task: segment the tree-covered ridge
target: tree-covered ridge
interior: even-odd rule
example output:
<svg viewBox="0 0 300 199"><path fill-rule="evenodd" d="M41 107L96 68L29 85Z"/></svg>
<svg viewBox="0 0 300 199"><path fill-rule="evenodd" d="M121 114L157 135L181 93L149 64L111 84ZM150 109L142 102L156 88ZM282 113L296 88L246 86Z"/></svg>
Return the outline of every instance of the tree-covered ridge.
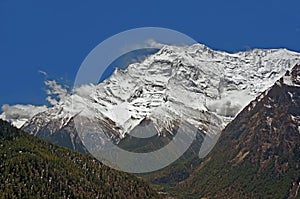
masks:
<svg viewBox="0 0 300 199"><path fill-rule="evenodd" d="M0 120L0 198L158 198L159 196L143 181L132 175L114 170L104 165L90 156L78 153L65 148L54 145L23 132L11 126L6 122Z"/></svg>
<svg viewBox="0 0 300 199"><path fill-rule="evenodd" d="M173 191L175 193L182 193L180 198L197 198L201 197L208 198L290 198L300 198L300 121L300 65L296 65L290 74L289 72L272 87L263 93L242 110L236 118L223 130L222 134L215 147L211 152L195 170L191 174L189 178L176 187ZM297 72L298 78L292 76Z"/></svg>

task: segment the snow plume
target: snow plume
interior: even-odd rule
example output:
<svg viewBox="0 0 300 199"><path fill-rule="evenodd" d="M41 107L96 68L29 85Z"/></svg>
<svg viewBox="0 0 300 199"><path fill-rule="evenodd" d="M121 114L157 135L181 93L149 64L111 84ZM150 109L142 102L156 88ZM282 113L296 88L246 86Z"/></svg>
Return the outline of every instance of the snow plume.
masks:
<svg viewBox="0 0 300 199"><path fill-rule="evenodd" d="M46 99L51 105L55 105L59 103L59 100L63 99L67 96L69 95L66 87L59 84L54 80L47 80L43 83L49 88L46 90L47 95L48 95Z"/></svg>
<svg viewBox="0 0 300 199"><path fill-rule="evenodd" d="M6 120L7 121L11 123L18 128L20 128L26 121L30 119L35 115L48 109L47 108L44 104L44 106L24 105L15 105L11 106L6 104L2 106L2 114L0 115L0 119Z"/></svg>

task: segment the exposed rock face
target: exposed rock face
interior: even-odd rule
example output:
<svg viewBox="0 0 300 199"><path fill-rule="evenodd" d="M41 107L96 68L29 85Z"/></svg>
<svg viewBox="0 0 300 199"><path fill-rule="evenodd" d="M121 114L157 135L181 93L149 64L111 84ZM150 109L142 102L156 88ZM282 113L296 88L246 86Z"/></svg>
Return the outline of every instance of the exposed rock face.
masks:
<svg viewBox="0 0 300 199"><path fill-rule="evenodd" d="M151 120L156 131L160 135L174 131L177 127L177 121L182 120L192 125L211 139L219 135L221 131L235 116L240 111L252 100L271 85L296 63L300 60L300 54L283 49L273 49L267 50L255 49L247 52L231 53L215 51L203 45L200 44L186 47L165 46L157 53L148 57L142 62L129 65L127 69L123 70L117 69L110 78L97 85L84 85L69 95L65 95L56 105L34 116L25 123L21 129L54 142L80 151L84 151L73 123L77 117L86 118L103 127L103 135L107 135L117 143L145 120Z"/></svg>
<svg viewBox="0 0 300 199"><path fill-rule="evenodd" d="M182 188L193 183L194 187L192 192L215 198L264 198L268 197L279 198L295 198L300 197L298 193L300 178L300 87L298 83L300 65L296 65L292 70L288 72L270 88L260 95L241 111L235 119L224 129L218 142L208 158L203 162L200 169L189 179L182 183Z"/></svg>

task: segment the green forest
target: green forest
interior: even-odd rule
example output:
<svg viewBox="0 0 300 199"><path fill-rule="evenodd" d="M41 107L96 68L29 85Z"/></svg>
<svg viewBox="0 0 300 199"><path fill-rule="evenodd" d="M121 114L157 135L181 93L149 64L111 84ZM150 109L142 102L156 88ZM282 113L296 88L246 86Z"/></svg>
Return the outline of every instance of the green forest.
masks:
<svg viewBox="0 0 300 199"><path fill-rule="evenodd" d="M156 192L152 190L146 182L132 175L114 170L104 165L89 155L85 155L62 147L57 146L16 129L6 122L0 120L0 192L0 198L117 198L159 198Z"/></svg>

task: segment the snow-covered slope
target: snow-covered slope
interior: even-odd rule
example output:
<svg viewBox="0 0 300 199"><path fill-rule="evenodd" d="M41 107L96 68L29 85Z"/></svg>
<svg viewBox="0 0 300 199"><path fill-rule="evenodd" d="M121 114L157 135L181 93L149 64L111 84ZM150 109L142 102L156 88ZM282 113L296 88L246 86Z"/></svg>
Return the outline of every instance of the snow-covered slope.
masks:
<svg viewBox="0 0 300 199"><path fill-rule="evenodd" d="M234 53L215 51L201 44L185 47L165 46L157 53L150 56L142 62L129 65L126 70L116 69L111 77L97 85L83 85L61 99L57 104L34 116L25 123L22 128L36 135L47 127L50 134L58 131L70 123L73 117L81 116L103 122L113 131L113 135L122 138L145 119L151 120L159 133L166 132L172 133L177 121L183 121L187 122L210 136L218 135L224 126L233 119L236 114L264 90L269 87L289 69L300 62L300 54L284 49L255 49L250 51ZM55 124L48 126L47 125L55 119Z"/></svg>

